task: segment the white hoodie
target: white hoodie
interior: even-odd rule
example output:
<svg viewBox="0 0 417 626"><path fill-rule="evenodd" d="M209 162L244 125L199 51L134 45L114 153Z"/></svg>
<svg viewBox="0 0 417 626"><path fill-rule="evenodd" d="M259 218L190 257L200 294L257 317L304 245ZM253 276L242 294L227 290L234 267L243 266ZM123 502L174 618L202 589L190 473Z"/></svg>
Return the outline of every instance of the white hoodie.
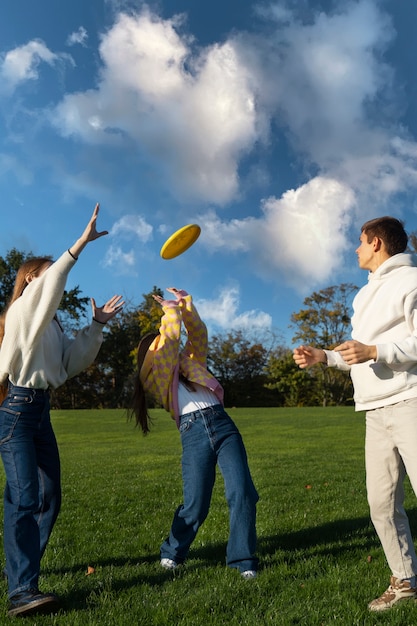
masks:
<svg viewBox="0 0 417 626"><path fill-rule="evenodd" d="M64 383L66 379L74 376L90 365L97 355L103 339L103 325L95 321L89 326L79 331L74 339L67 337L53 318L62 298L68 274L75 261L68 251L66 252L40 276L28 284L23 293L11 306L6 314L5 333L0 350L0 382L4 383L8 377L11 383L18 386L45 389L49 387L56 388Z"/></svg>
<svg viewBox="0 0 417 626"><path fill-rule="evenodd" d="M399 402L406 399L417 397L417 269L410 254L402 253L391 257L368 276L368 283L358 293L353 301L352 338L367 345L377 345L377 358L351 367L346 364L339 353L325 350L329 365L342 369L349 369L354 388L355 407L357 411L370 410Z"/></svg>

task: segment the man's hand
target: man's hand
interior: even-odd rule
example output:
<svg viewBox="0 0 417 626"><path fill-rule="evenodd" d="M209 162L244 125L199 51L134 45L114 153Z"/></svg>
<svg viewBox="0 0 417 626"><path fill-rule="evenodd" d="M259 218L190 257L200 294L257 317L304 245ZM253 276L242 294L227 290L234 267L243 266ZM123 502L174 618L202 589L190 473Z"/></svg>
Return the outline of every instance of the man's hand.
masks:
<svg viewBox="0 0 417 626"><path fill-rule="evenodd" d="M314 365L318 363L327 363L327 358L324 350L315 348L311 346L301 346L294 349L293 354L293 358L295 362L299 367L303 369Z"/></svg>
<svg viewBox="0 0 417 626"><path fill-rule="evenodd" d="M350 340L341 344L335 348L335 352L339 352L346 363L352 365L365 362L371 360L376 360L377 356L376 345L367 345L354 340Z"/></svg>

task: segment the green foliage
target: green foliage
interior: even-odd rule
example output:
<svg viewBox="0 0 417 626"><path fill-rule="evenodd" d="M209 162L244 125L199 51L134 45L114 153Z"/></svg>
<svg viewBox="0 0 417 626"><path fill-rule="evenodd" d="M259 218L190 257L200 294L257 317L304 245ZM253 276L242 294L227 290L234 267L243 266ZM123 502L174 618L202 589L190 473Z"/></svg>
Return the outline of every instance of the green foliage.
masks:
<svg viewBox="0 0 417 626"><path fill-rule="evenodd" d="M380 626L410 626L416 622L416 603L407 601L381 616L368 613L367 603L387 588L390 572L369 517L365 488L364 447L364 416L348 408L319 408L239 409L229 411L243 435L254 480L260 496L257 520L260 567L258 579L246 582L224 565L229 522L222 478L218 473L209 516L197 535L185 566L174 573L162 570L159 564L159 547L169 530L175 508L181 501L182 495L179 435L171 418L163 411L153 411L155 428L145 439L120 410L92 411L54 411L53 421L61 453L63 485L63 507L42 562L41 589L57 591L65 605L58 615L27 618L24 622L38 626L174 626L254 626L268 624L275 626ZM417 510L410 486L406 482L406 502L413 531L417 532ZM0 624L8 624L6 586L3 581ZM87 576L89 566L95 570Z"/></svg>
<svg viewBox="0 0 417 626"><path fill-rule="evenodd" d="M277 400L276 395L270 392L266 387L267 375L265 368L268 357L267 349L261 343L251 340L240 330L235 330L223 335L215 335L210 340L208 356L208 366L224 388L226 401L233 406L261 406L275 404Z"/></svg>
<svg viewBox="0 0 417 626"><path fill-rule="evenodd" d="M137 313L137 321L141 330L141 334L142 336L151 332L157 332L159 328L162 312L160 304L154 300L153 295L158 295L164 298L164 292L158 287L154 286L152 291L147 294L143 294L143 301L139 306Z"/></svg>
<svg viewBox="0 0 417 626"><path fill-rule="evenodd" d="M315 393L316 387L315 379L311 374L310 370L302 370L295 364L292 351L280 347L272 352L269 357L267 367L268 375L268 379L274 381L266 383L267 389L274 389L278 391L280 395L280 401L276 403L276 406L313 406L318 404Z"/></svg>
<svg viewBox="0 0 417 626"><path fill-rule="evenodd" d="M331 286L321 290L304 299L305 308L291 316L291 321L296 330L293 340L296 343L310 344L325 348L331 349L343 341L350 337L351 300L353 295L357 290L356 285L345 283L339 286Z"/></svg>
<svg viewBox="0 0 417 626"><path fill-rule="evenodd" d="M5 257L0 257L0 312L4 310L8 302L12 295L16 274L20 266L26 261L34 257L34 255L30 252L26 254L13 248L9 251L8 251Z"/></svg>
<svg viewBox="0 0 417 626"><path fill-rule="evenodd" d="M89 297L82 297L80 288L77 286L72 289L64 291L63 297L60 304L60 322L68 333L74 332L80 324L82 317L86 315L88 312L90 301Z"/></svg>
<svg viewBox="0 0 417 626"><path fill-rule="evenodd" d="M305 298L304 303L305 308L291 316L292 325L296 330L293 340L299 344L310 345L327 349L332 349L350 337L351 329L351 301L357 288L354 284L345 283L339 286L332 286L314 293L310 296ZM308 374L313 385L309 385L311 393L307 399L307 404L313 405L320 404L324 406L328 405L351 404L353 395L352 383L347 372L321 366L317 366Z"/></svg>

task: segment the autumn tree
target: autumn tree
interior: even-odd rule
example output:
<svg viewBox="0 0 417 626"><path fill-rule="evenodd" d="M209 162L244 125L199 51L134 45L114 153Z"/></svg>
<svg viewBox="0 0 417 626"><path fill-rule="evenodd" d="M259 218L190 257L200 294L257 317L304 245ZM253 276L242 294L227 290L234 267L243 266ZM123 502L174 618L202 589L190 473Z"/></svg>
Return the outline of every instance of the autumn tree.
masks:
<svg viewBox="0 0 417 626"><path fill-rule="evenodd" d="M162 314L161 305L154 300L153 296L156 295L164 297L164 292L159 287L154 286L151 292L143 295L143 301L139 306L137 310L137 322L141 330L141 334L142 336L150 332L157 332L159 328Z"/></svg>

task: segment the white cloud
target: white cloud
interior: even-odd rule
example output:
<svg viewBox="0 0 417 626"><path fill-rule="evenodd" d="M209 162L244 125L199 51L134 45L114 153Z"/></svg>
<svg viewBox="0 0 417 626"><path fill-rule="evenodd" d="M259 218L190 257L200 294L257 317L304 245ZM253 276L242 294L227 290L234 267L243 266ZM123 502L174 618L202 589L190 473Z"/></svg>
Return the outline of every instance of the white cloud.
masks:
<svg viewBox="0 0 417 626"><path fill-rule="evenodd" d="M88 34L86 30L83 26L80 26L78 30L70 34L67 39L67 44L68 46L79 45L85 46L88 38Z"/></svg>
<svg viewBox="0 0 417 626"><path fill-rule="evenodd" d="M198 216L197 220L202 227L202 233L205 246L213 251L223 249L227 249L233 252L250 252L255 247L251 244L259 225L259 220L252 217L240 220L238 219L232 219L229 221L221 221L216 212L211 210L206 213Z"/></svg>
<svg viewBox="0 0 417 626"><path fill-rule="evenodd" d="M153 228L142 216L131 214L130 215L126 215L121 218L113 225L109 234L114 237L129 238L138 238L141 242L145 243L152 238Z"/></svg>
<svg viewBox="0 0 417 626"><path fill-rule="evenodd" d="M137 15L121 14L111 29L103 36L100 51L103 66L98 88L81 93L67 95L54 112L53 122L64 136L75 135L90 143L112 143L128 137L162 173L166 184L179 196L222 204L232 200L239 191L238 163L241 157L249 153L264 134L264 128L260 122L262 117L256 110L252 76L241 62L232 41L206 47L195 53L189 38L180 34L181 20L177 17L165 21L145 8Z"/></svg>
<svg viewBox="0 0 417 626"><path fill-rule="evenodd" d="M136 260L134 251L124 252L119 245L110 245L102 262L103 267L111 268L115 273L120 275L127 274L133 274Z"/></svg>
<svg viewBox="0 0 417 626"><path fill-rule="evenodd" d="M281 198L270 198L265 201L263 207L265 218L262 224L261 237L258 242L258 258L265 272L269 266L279 272L286 282L302 290L310 290L311 286L327 281L334 273L342 268L344 263L344 253L352 248L348 236L348 229L355 214L356 205L354 193L350 188L336 180L320 177L316 177L296 190L290 190L284 193Z"/></svg>
<svg viewBox="0 0 417 626"><path fill-rule="evenodd" d="M9 51L0 58L0 73L1 85L0 90L9 93L13 92L19 84L31 80L37 80L39 77L39 67L42 62L52 66L62 58L71 59L66 55L58 55L50 51L48 47L40 40L33 40L26 44Z"/></svg>
<svg viewBox="0 0 417 626"><path fill-rule="evenodd" d="M393 25L379 0L334 1L332 11L314 13L308 3L276 2L257 11L266 17L268 28L259 34L255 32L234 33L220 43L198 48L192 38L183 33L183 17L164 19L146 7L136 14L120 13L112 26L102 36L99 52L102 64L94 89L67 95L53 112L53 120L63 137L74 137L98 150L104 145L127 147L125 155L140 155L151 180L178 197L213 205L232 203L242 192L239 168L244 157L251 173L270 160L266 142L271 139L271 154L280 148L278 144L283 135L293 150L291 157L304 177L299 186L266 199L246 219L221 219L215 211L207 211L198 218L203 230L200 240L208 249L244 254L252 271L270 279L278 276L301 290L323 283L343 267L350 227L359 215L361 223L392 201L396 193L417 189L417 144L401 125L401 91L396 84L393 70L384 54L395 39ZM40 62L52 64L58 59L42 42L36 41L8 53L1 60L0 70L4 83L14 88L20 81L37 79ZM152 228L142 217L126 216L111 229L116 242L131 235L146 243L152 235ZM281 186L283 178L278 165L272 164L267 175ZM259 163L247 162L256 149L260 155ZM157 219L170 223L161 208Z"/></svg>
<svg viewBox="0 0 417 626"><path fill-rule="evenodd" d="M296 190L290 190L284 193L281 198L271 197L263 202L263 217L240 220L223 221L212 212L198 217L202 227L201 243L210 251L221 249L227 252L237 252L244 253L252 259L254 271L265 277L273 278L277 276L286 283L302 291L329 279L333 273L343 266L344 254L350 247L348 236L348 230L356 209L355 195L350 188L336 180L320 177L316 177Z"/></svg>
<svg viewBox="0 0 417 626"><path fill-rule="evenodd" d="M241 192L239 166L243 157L247 157L269 137L270 124L274 123L288 139L300 164L323 177L335 179L354 190L362 211L385 200L387 195L415 187L417 168L393 144L408 139L397 121L396 93L393 72L383 55L396 36L392 24L377 0L359 0L335 3L331 12L316 12L296 3L276 2L257 11L268 23L268 32L260 34L235 32L224 42L196 49L191 37L182 34L184 18L179 15L165 20L146 7L136 14L120 13L112 27L102 37L100 52L102 66L97 89L66 95L54 112L53 121L64 137L75 136L91 144L135 145L138 154L156 171L161 183L179 198L222 205L234 201Z"/></svg>
<svg viewBox="0 0 417 626"><path fill-rule="evenodd" d="M123 250L121 242L130 240L139 241L144 244L152 239L153 228L142 216L131 214L122 217L114 224L108 234L112 239L112 243L107 250L106 255L103 261L103 266L111 268L117 274L136 275L135 264L136 266L136 256L135 251L131 248L127 253Z"/></svg>
<svg viewBox="0 0 417 626"><path fill-rule="evenodd" d="M272 323L272 319L270 315L261 311L255 310L238 313L240 302L240 292L238 287L226 287L222 289L217 299L210 300L202 299L196 300L195 303L200 315L208 325L213 325L225 329L260 330L271 329Z"/></svg>

